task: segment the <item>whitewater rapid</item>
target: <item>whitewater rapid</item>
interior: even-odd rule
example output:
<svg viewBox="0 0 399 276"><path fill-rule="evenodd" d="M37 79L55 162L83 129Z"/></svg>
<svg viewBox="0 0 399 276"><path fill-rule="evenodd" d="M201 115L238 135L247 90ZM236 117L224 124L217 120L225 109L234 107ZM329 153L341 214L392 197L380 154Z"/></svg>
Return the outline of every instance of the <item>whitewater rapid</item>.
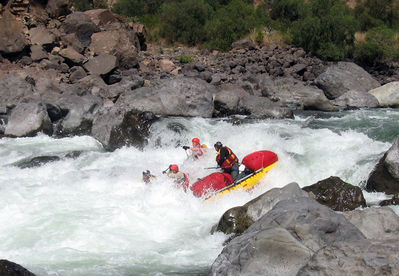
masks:
<svg viewBox="0 0 399 276"><path fill-rule="evenodd" d="M38 275L205 275L216 257L221 252L226 235L220 233L210 234L211 229L227 209L243 204L274 187L281 187L295 181L302 187L332 176L337 176L350 184L362 186L376 163L399 135L399 110L384 109L380 110L364 110L336 113L307 113L297 114L294 120L245 120L240 124L232 124L233 120L193 118L169 118L160 120L152 126L148 145L142 151L132 147L125 147L112 152L105 152L100 143L88 136L56 139L43 135L31 138L2 138L0 144L0 257L20 264ZM217 140L228 146L242 159L245 155L258 150L269 150L278 154L279 161L257 188L250 193L235 192L215 201L207 203L177 188L162 172L171 164L178 164L193 180L215 171L204 168L216 166L213 145ZM73 151L82 151L77 158L66 158L37 167L21 169L15 166L17 162L37 156L50 155L63 155ZM209 147L207 155L199 161L192 161L180 146L189 145L193 137L197 137ZM158 177L149 186L141 181L142 171L148 169ZM368 202L377 202L386 196L376 193L364 193Z"/></svg>

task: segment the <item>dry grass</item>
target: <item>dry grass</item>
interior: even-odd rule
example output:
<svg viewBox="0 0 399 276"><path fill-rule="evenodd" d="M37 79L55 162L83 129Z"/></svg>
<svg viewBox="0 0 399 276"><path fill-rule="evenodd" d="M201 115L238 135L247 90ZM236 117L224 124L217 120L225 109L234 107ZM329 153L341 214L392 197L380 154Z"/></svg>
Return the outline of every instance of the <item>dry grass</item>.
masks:
<svg viewBox="0 0 399 276"><path fill-rule="evenodd" d="M364 32L356 32L355 35L355 42L356 44L363 43L366 41L366 33Z"/></svg>
<svg viewBox="0 0 399 276"><path fill-rule="evenodd" d="M250 33L249 38L256 43L261 46L273 45L284 46L287 44L287 39L283 34L282 32L274 30L271 30L267 27L260 31L259 31L255 29ZM261 32L261 36L260 37L259 32Z"/></svg>

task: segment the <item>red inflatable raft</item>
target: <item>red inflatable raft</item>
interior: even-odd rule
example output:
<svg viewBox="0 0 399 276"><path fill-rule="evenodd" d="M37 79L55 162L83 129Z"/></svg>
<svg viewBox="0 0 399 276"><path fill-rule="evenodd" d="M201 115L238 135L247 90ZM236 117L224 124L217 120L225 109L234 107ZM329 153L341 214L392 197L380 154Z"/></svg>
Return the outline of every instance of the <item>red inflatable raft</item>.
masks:
<svg viewBox="0 0 399 276"><path fill-rule="evenodd" d="M220 196L233 190L239 189L247 191L254 187L278 161L278 157L274 152L268 151L257 151L246 156L242 160L242 164L251 172L248 174L240 173L240 178L234 182L230 174L224 173L213 173L195 182L190 188L195 196L200 197L204 196L208 198L216 195Z"/></svg>

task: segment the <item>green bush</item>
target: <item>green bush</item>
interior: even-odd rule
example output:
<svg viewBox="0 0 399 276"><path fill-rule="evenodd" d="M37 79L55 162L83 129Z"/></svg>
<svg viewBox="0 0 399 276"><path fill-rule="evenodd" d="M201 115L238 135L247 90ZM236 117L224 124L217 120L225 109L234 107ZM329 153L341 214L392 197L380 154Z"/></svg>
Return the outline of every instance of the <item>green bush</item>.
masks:
<svg viewBox="0 0 399 276"><path fill-rule="evenodd" d="M178 58L179 62L182 63L189 63L194 61L194 58L191 56L184 55L180 55Z"/></svg>
<svg viewBox="0 0 399 276"><path fill-rule="evenodd" d="M160 35L171 43L180 42L189 45L194 45L201 43L205 40L205 34L204 27L206 22L211 16L213 11L212 7L203 0L184 0L181 2L172 2L161 7L160 28Z"/></svg>
<svg viewBox="0 0 399 276"><path fill-rule="evenodd" d="M218 9L212 18L206 24L205 28L208 40L206 43L206 47L224 51L230 49L232 43L247 34L255 27L257 22L253 5L247 4L240 0L232 0L228 5Z"/></svg>
<svg viewBox="0 0 399 276"><path fill-rule="evenodd" d="M138 17L142 16L146 14L154 14L158 12L161 6L165 1L166 0L118 0L118 2L114 5L113 9L113 13L114 12L127 17Z"/></svg>
<svg viewBox="0 0 399 276"><path fill-rule="evenodd" d="M375 64L376 61L381 59L383 55L382 50L379 44L375 42L371 41L365 41L367 42L360 43L355 46L353 57L358 63L371 66Z"/></svg>
<svg viewBox="0 0 399 276"><path fill-rule="evenodd" d="M394 0L359 0L355 9L355 13L356 17L360 23L361 27L363 31L376 27L383 25L385 25L392 28L399 25L399 5L398 1Z"/></svg>
<svg viewBox="0 0 399 276"><path fill-rule="evenodd" d="M348 55L354 43L354 35L358 27L357 23L351 13L349 9L343 1L325 0L310 0L307 2L310 12L305 18L295 21L292 25L291 33L295 44L304 48L304 49L312 52L324 59L334 60L338 60L342 59Z"/></svg>

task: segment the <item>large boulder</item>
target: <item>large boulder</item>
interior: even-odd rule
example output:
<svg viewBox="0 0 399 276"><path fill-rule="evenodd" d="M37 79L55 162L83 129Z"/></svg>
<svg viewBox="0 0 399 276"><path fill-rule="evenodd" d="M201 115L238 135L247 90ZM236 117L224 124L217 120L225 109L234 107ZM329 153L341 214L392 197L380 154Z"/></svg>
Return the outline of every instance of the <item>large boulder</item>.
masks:
<svg viewBox="0 0 399 276"><path fill-rule="evenodd" d="M138 65L138 53L140 49L140 43L136 34L127 24L121 23L112 23L104 26L101 32L94 33L91 37L91 42L89 46L90 50L96 55L104 54L113 55L117 57L119 66L122 68L127 69L135 67Z"/></svg>
<svg viewBox="0 0 399 276"><path fill-rule="evenodd" d="M349 91L331 101L334 105L336 105L345 109L366 108L374 108L379 107L379 103L376 97L369 93L357 91L358 90L349 90Z"/></svg>
<svg viewBox="0 0 399 276"><path fill-rule="evenodd" d="M367 92L370 90L380 86L379 82L376 80L362 68L354 63L348 62L339 62L328 67L327 67L326 71L318 76L315 81L316 85L323 90L328 99L334 99L342 95L350 90L354 90L362 92Z"/></svg>
<svg viewBox="0 0 399 276"><path fill-rule="evenodd" d="M17 137L34 136L39 132L43 132L50 135L52 134L52 128L51 121L48 115L46 105L42 102L34 100L32 101L24 100L15 107L12 111L5 129L5 135L13 137Z"/></svg>
<svg viewBox="0 0 399 276"><path fill-rule="evenodd" d="M32 28L29 30L30 40L32 45L42 45L40 46L52 45L55 41L56 38L54 34L49 31L48 29L43 26L40 26Z"/></svg>
<svg viewBox="0 0 399 276"><path fill-rule="evenodd" d="M71 8L72 2L68 0L49 0L47 1L46 10L49 16L53 18L57 18L61 16L64 16L70 13L71 13Z"/></svg>
<svg viewBox="0 0 399 276"><path fill-rule="evenodd" d="M395 275L398 270L399 272L399 256L397 253L399 249L399 240L396 239L389 242L372 240L358 241L350 243L345 243L338 247L334 246L335 247L328 246L320 250L315 254L307 265L300 269L296 275L304 276L307 275Z"/></svg>
<svg viewBox="0 0 399 276"><path fill-rule="evenodd" d="M359 207L366 207L366 202L360 187L354 186L343 181L338 177L333 176L326 179L319 181L315 184L309 186L303 187L303 190L311 193L314 198L320 203L327 206L336 211L346 211L353 210Z"/></svg>
<svg viewBox="0 0 399 276"><path fill-rule="evenodd" d="M223 250L211 267L210 275L296 275L298 271L310 261L313 254L324 247L335 246L345 243L362 242L367 240L363 234L341 214L335 212L329 208L318 203L310 198L302 197L278 202L271 210L248 228L242 235L232 240Z"/></svg>
<svg viewBox="0 0 399 276"><path fill-rule="evenodd" d="M216 230L228 234L234 233L239 234L243 233L247 228L273 208L275 204L282 200L300 197L304 197L308 196L307 193L302 190L297 183L292 183L280 188L274 188L261 195L242 206L232 208L226 211L221 218L218 223Z"/></svg>
<svg viewBox="0 0 399 276"><path fill-rule="evenodd" d="M385 240L397 239L399 232L399 217L391 208L387 207L373 207L360 210L355 210L342 213L346 218L360 230L368 239Z"/></svg>
<svg viewBox="0 0 399 276"><path fill-rule="evenodd" d="M117 67L117 59L115 56L107 54L101 54L99 55L91 58L84 64L84 68L91 74L96 75L105 75L109 73Z"/></svg>
<svg viewBox="0 0 399 276"><path fill-rule="evenodd" d="M379 161L370 175L367 181L366 190L370 192L384 192L388 194L394 194L399 193L399 138L397 138L395 142Z"/></svg>
<svg viewBox="0 0 399 276"><path fill-rule="evenodd" d="M251 118L293 118L292 111L287 108L280 107L280 106L263 97L253 96L242 88L231 84L226 85L222 85L219 90L215 95L214 99L215 109L214 116L227 116L237 114L246 115Z"/></svg>
<svg viewBox="0 0 399 276"><path fill-rule="evenodd" d="M102 105L102 101L99 97L91 95L86 95L80 96L73 93L65 93L56 100L56 105L60 107L66 115L63 119L58 122L56 130L56 135L60 137L70 136L77 135L90 135L95 114L99 109Z"/></svg>
<svg viewBox="0 0 399 276"><path fill-rule="evenodd" d="M92 34L100 30L94 23L86 13L80 12L75 12L68 15L65 19L61 27L68 34L75 34L84 47L90 45Z"/></svg>
<svg viewBox="0 0 399 276"><path fill-rule="evenodd" d="M92 10L85 11L85 12L97 26L101 26L112 23L117 22L123 22L123 18L107 9L94 9Z"/></svg>
<svg viewBox="0 0 399 276"><path fill-rule="evenodd" d="M0 18L0 53L11 54L19 53L25 49L28 45L27 41L24 34L24 26L22 22L18 20L15 16L6 10Z"/></svg>
<svg viewBox="0 0 399 276"><path fill-rule="evenodd" d="M133 90L128 90L121 94L115 105L121 107L125 106L130 110L135 110L143 112L148 111L157 115L198 117L211 117L214 109L213 104L213 95L217 89L214 86L201 79L188 78L184 77L169 79L164 79L157 82L151 87L144 87Z"/></svg>
<svg viewBox="0 0 399 276"><path fill-rule="evenodd" d="M24 78L20 76L9 75L0 81L0 109L3 110L7 108L12 108L16 106L23 98L30 96L37 95L37 92L34 86Z"/></svg>
<svg viewBox="0 0 399 276"><path fill-rule="evenodd" d="M26 269L20 265L10 261L6 260L2 259L4 260L0 260L0 275L5 276L34 276L36 275Z"/></svg>
<svg viewBox="0 0 399 276"><path fill-rule="evenodd" d="M286 106L294 106L298 109L306 109L328 111L334 111L336 108L331 104L322 91L316 87L310 86L305 86L302 82L290 77L276 78L272 83L265 81L259 84L265 83L265 86L260 86L261 92L262 90L262 95L271 99L274 101L278 101L281 105Z"/></svg>
<svg viewBox="0 0 399 276"><path fill-rule="evenodd" d="M370 90L369 93L376 97L381 107L399 107L399 81L395 81L397 82L392 82L384 85L380 87Z"/></svg>
<svg viewBox="0 0 399 276"><path fill-rule="evenodd" d="M92 131L91 135L99 141L103 145L105 149L111 151L124 146L134 146L139 148L143 148L147 141L149 133L149 129L156 118L151 112L143 112L112 107L113 108L103 108L97 113L93 123Z"/></svg>

